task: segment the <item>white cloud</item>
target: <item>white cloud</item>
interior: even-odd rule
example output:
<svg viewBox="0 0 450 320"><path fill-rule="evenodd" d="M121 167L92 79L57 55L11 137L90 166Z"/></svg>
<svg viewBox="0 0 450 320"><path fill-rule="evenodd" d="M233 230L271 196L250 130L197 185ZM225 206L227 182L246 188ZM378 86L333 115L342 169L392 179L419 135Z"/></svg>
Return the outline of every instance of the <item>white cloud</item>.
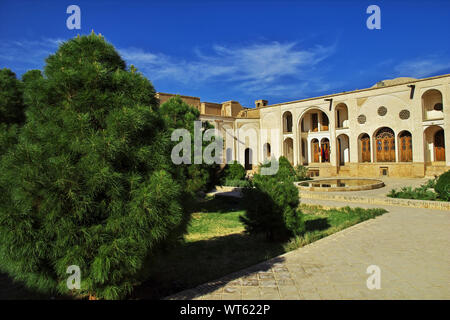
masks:
<svg viewBox="0 0 450 320"><path fill-rule="evenodd" d="M10 41L0 41L0 58L11 61L36 62L36 57L40 57L43 55L48 55L54 52L63 40L58 39L45 38L41 40L32 40Z"/></svg>
<svg viewBox="0 0 450 320"><path fill-rule="evenodd" d="M28 40L6 41L0 41L0 62L13 65L22 71L32 68L41 68L44 64L45 59L51 54L55 52L59 45L64 40L60 39L44 38L40 40Z"/></svg>
<svg viewBox="0 0 450 320"><path fill-rule="evenodd" d="M427 57L425 58L419 58L403 62L397 65L394 69L399 76L406 76L420 78L425 77L445 71L450 69L450 61L445 61L444 59L436 57Z"/></svg>
<svg viewBox="0 0 450 320"><path fill-rule="evenodd" d="M226 83L227 89L237 90L250 95L299 96L329 87L329 83L320 78L320 71L317 67L321 62L335 52L335 45L327 46L301 47L297 42L279 42L275 41L236 46L214 45L203 51L196 48L189 54L179 57L172 56L161 53L148 51L134 47L117 49L127 62L134 65L152 81L164 80L168 83L184 86L188 89L195 87L211 85L221 86ZM62 39L44 38L40 40L0 41L0 63L10 67L20 73L33 68L42 68L48 55L55 52Z"/></svg>
<svg viewBox="0 0 450 320"><path fill-rule="evenodd" d="M295 88L297 90L307 82L314 77L313 71L315 66L334 52L335 46L325 47L321 46L305 49L298 48L297 43L293 42L286 43L273 42L236 47L229 47L218 45L212 47L211 53L205 54L198 50L194 50L194 54L192 60L179 59L162 54L149 52L136 48L127 48L119 50L128 63L133 64L152 80L167 79L185 84L202 84L214 81L233 83L237 87L253 92L263 91L267 94L268 89L271 94L282 94ZM285 86L280 82L287 83L281 79L289 78L291 83Z"/></svg>

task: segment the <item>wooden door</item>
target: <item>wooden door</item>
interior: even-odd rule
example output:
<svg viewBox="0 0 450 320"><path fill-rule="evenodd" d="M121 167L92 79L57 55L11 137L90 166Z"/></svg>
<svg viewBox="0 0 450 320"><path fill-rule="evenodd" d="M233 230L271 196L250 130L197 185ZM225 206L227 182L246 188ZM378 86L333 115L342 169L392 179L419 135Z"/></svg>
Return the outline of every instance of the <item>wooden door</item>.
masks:
<svg viewBox="0 0 450 320"><path fill-rule="evenodd" d="M318 142L314 142L312 143L313 155L313 162L319 162L320 151L319 148L319 144Z"/></svg>
<svg viewBox="0 0 450 320"><path fill-rule="evenodd" d="M371 162L370 142L370 138L368 137L361 139L361 150L362 162Z"/></svg>
<svg viewBox="0 0 450 320"><path fill-rule="evenodd" d="M376 156L377 162L395 162L395 139L394 134L388 131L383 131L383 132L376 136Z"/></svg>
<svg viewBox="0 0 450 320"><path fill-rule="evenodd" d="M322 162L330 162L330 148L329 141L323 141L321 145L321 152L323 149L322 156Z"/></svg>
<svg viewBox="0 0 450 320"><path fill-rule="evenodd" d="M434 139L434 143L435 161L445 161L445 147L444 134L444 130L439 130L435 135Z"/></svg>
<svg viewBox="0 0 450 320"><path fill-rule="evenodd" d="M406 134L400 137L400 161L403 162L411 162L412 160L412 137L410 134Z"/></svg>

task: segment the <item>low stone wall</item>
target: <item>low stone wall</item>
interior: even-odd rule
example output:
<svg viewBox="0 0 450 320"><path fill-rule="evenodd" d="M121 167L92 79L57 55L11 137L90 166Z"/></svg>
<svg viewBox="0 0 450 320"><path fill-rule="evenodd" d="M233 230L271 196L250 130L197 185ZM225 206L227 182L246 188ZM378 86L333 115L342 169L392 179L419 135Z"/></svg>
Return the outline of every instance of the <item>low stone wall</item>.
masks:
<svg viewBox="0 0 450 320"><path fill-rule="evenodd" d="M359 191L377 189L385 186L384 182L380 180L375 179L359 178L346 178L341 180L363 180L368 182L362 185L347 186L341 187L336 186L332 187L324 187L314 186L314 184L326 183L328 181L333 181L337 178L324 178L326 179L308 180L310 181L294 182L294 184L302 191L327 192L345 191L346 192L355 191ZM303 186L300 184L305 183L313 184L310 186Z"/></svg>
<svg viewBox="0 0 450 320"><path fill-rule="evenodd" d="M386 169L387 177L406 177L417 178L437 176L449 170L450 170L450 166L446 166L445 163L429 163L425 164L421 162L411 162L407 163L397 162L388 162L384 163L380 162L372 162L370 163L347 163L343 166L339 167L333 166L329 164L322 164L311 163L307 166L309 170L319 170L319 177L322 178L346 176L347 177L366 177L379 178L384 177L382 174L382 168Z"/></svg>
<svg viewBox="0 0 450 320"><path fill-rule="evenodd" d="M365 196L345 195L339 195L326 193L304 192L299 191L300 198L318 199L323 200L339 201L357 203L374 204L381 205L400 206L420 208L424 208L442 210L446 210L450 211L450 202L438 201L417 200L409 199L404 199L384 197L369 197Z"/></svg>

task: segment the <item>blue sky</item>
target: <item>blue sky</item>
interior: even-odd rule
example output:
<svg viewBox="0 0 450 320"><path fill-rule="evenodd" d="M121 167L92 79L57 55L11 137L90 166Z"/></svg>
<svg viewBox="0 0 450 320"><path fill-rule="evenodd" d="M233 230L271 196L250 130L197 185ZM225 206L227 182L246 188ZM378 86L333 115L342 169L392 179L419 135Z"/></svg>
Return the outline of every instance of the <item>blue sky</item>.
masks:
<svg viewBox="0 0 450 320"><path fill-rule="evenodd" d="M29 69L43 69L46 57L57 49L58 43L80 34L99 32L116 47L128 64L133 64L152 81L157 91L175 93L201 97L202 101L219 102L233 99L250 108L256 99L268 99L270 104L368 87L380 80L402 76L423 77L450 73L450 42L447 37L450 30L450 1L214 1L91 1L46 1L0 0L0 68L9 67L19 76ZM66 7L76 3L81 9L81 30L69 30L66 26ZM381 10L381 30L369 30L366 26L367 6L377 4Z"/></svg>

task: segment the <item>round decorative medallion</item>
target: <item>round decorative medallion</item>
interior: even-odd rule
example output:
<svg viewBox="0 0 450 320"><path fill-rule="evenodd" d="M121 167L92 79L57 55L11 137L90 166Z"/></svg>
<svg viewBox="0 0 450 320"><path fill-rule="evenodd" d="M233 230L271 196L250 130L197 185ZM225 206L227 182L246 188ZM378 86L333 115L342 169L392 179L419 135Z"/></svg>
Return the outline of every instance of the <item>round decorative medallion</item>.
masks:
<svg viewBox="0 0 450 320"><path fill-rule="evenodd" d="M387 108L383 106L382 106L378 108L378 115L382 116L386 115L387 111Z"/></svg>
<svg viewBox="0 0 450 320"><path fill-rule="evenodd" d="M405 120L410 118L410 111L405 109L403 110L401 110L399 114L399 118L403 120Z"/></svg>
<svg viewBox="0 0 450 320"><path fill-rule="evenodd" d="M366 116L363 114L362 114L358 116L357 120L359 124L364 124L366 121Z"/></svg>

